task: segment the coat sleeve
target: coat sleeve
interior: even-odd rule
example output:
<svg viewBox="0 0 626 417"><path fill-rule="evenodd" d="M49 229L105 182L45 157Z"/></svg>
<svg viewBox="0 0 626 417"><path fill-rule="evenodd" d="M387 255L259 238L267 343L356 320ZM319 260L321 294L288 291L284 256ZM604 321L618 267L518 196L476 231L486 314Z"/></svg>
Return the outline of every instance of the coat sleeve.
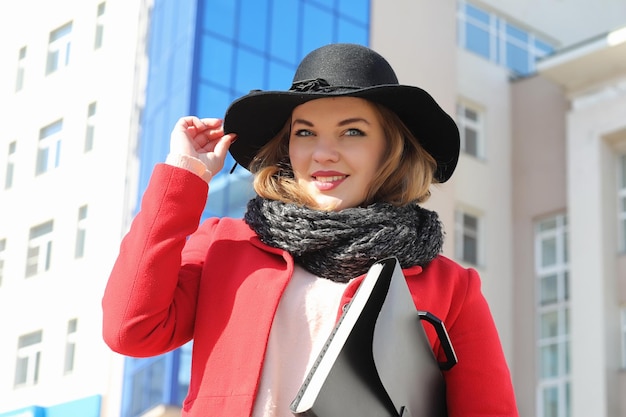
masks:
<svg viewBox="0 0 626 417"><path fill-rule="evenodd" d="M122 241L119 253L107 283L102 301L103 317L103 338L111 349L124 355L142 357L158 355L181 346L192 338L198 286L204 258L198 251L195 258L186 255L185 264L181 266L182 252L188 237L197 229L206 201L208 186L201 178L184 170L159 163L155 169L142 199L141 209L134 219L130 229Z"/></svg>
<svg viewBox="0 0 626 417"><path fill-rule="evenodd" d="M458 364L449 371L444 372L446 383L449 417L457 417L518 416L515 397L509 370L494 321L488 305L481 291L480 279L476 271L463 269L461 275L466 275L455 288L450 311L448 332L458 358Z"/></svg>

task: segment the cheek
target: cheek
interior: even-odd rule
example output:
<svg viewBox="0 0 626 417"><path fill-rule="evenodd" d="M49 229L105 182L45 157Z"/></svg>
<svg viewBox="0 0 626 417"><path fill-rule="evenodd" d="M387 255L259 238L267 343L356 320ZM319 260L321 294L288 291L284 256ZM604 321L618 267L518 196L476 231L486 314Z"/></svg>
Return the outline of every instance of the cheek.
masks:
<svg viewBox="0 0 626 417"><path fill-rule="evenodd" d="M292 140L289 143L289 158L291 166L293 170L296 175L303 167L303 150L301 146L294 145Z"/></svg>

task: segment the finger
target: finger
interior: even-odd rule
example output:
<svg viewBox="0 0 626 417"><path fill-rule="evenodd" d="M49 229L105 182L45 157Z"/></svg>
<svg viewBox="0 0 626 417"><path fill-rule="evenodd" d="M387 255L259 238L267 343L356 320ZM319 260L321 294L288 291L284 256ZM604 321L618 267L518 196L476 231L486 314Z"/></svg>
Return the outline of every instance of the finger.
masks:
<svg viewBox="0 0 626 417"><path fill-rule="evenodd" d="M235 134L229 134L227 135L222 135L219 139L210 141L204 146L201 148L206 152L211 152L220 158L224 158L226 155L228 149L234 140L236 136Z"/></svg>
<svg viewBox="0 0 626 417"><path fill-rule="evenodd" d="M203 118L199 120L203 123L203 124L211 129L215 129L221 127L223 123L222 119L216 118Z"/></svg>

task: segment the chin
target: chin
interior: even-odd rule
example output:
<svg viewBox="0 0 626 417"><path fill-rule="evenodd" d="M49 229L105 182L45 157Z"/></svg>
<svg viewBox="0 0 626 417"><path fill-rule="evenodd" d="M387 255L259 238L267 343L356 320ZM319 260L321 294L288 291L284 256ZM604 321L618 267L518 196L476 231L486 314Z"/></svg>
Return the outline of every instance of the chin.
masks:
<svg viewBox="0 0 626 417"><path fill-rule="evenodd" d="M346 207L342 207L343 201L339 199L331 198L315 198L318 210L329 211L338 211Z"/></svg>

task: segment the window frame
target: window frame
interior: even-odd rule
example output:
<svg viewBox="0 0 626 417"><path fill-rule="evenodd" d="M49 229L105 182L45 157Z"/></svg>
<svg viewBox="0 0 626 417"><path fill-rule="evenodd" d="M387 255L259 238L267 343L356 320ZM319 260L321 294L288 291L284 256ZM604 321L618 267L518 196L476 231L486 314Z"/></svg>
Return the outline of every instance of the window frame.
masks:
<svg viewBox="0 0 626 417"><path fill-rule="evenodd" d="M14 379L14 387L17 388L36 385L39 381L39 377L43 344L43 330L39 330L20 335L17 342L16 359ZM30 338L35 338L32 343L27 340ZM24 373L24 380L20 377Z"/></svg>
<svg viewBox="0 0 626 417"><path fill-rule="evenodd" d="M87 111L85 133L84 149L82 150L86 153L93 150L94 145L95 131L97 119L97 102L90 102L87 107Z"/></svg>
<svg viewBox="0 0 626 417"><path fill-rule="evenodd" d="M474 157L481 160L486 159L486 146L485 111L478 106L470 104L462 99L457 102L456 112L457 122L460 135L460 143L461 151L467 155ZM468 129L474 132L476 136L475 153L469 152L467 144L467 137L466 132ZM466 115L467 111L475 112L477 119L473 120Z"/></svg>
<svg viewBox="0 0 626 417"><path fill-rule="evenodd" d="M27 247L27 251L25 277L28 278L35 276L50 269L51 265L52 248L53 244L54 224L54 220L49 220L32 227L29 233L29 238Z"/></svg>
<svg viewBox="0 0 626 417"><path fill-rule="evenodd" d="M59 119L47 125L40 129L37 151L37 156L35 170L35 175L38 176L46 173L55 168L58 168L60 164L63 127L63 119Z"/></svg>
<svg viewBox="0 0 626 417"><path fill-rule="evenodd" d="M463 263L478 267L484 264L483 255L483 217L475 212L460 208L455 211L455 257ZM475 239L475 259L470 259L466 246L466 237ZM465 221L467 216L476 220L476 228L469 228Z"/></svg>
<svg viewBox="0 0 626 417"><path fill-rule="evenodd" d="M538 60L554 52L555 48L547 40L507 19L466 0L459 0L457 4L457 41L459 46L490 61L507 68L515 75L527 75L536 72L536 64ZM468 33L473 29L486 34L488 45L478 48L482 43L474 43L479 38ZM516 48L523 52L522 61L524 68L519 68L511 59L519 56L513 52ZM477 17L477 13L485 14L487 22ZM515 36L512 32L525 35L525 39L521 36Z"/></svg>
<svg viewBox="0 0 626 417"><path fill-rule="evenodd" d="M72 22L70 21L50 32L47 52L45 76L56 72L62 68L69 66L72 38Z"/></svg>
<svg viewBox="0 0 626 417"><path fill-rule="evenodd" d="M94 50L98 50L102 47L103 43L105 21L106 19L105 15L106 9L106 2L104 1L97 4L96 19L96 23L94 39Z"/></svg>
<svg viewBox="0 0 626 417"><path fill-rule="evenodd" d="M16 153L17 151L17 141L13 141L8 144L7 160L6 163L5 171L4 190L12 189L14 181L15 167L17 159Z"/></svg>
<svg viewBox="0 0 626 417"><path fill-rule="evenodd" d="M24 86L27 57L27 46L24 46L19 49L18 56L16 73L15 86L15 92L19 92L19 91L23 90Z"/></svg>
<svg viewBox="0 0 626 417"><path fill-rule="evenodd" d="M72 319L68 320L67 324L66 339L65 343L64 366L63 370L65 375L71 374L75 370L76 348L77 344L78 322L77 317Z"/></svg>
<svg viewBox="0 0 626 417"><path fill-rule="evenodd" d="M536 354L537 384L536 409L538 417L544 417L555 413L546 413L546 407L550 405L554 406L557 417L567 417L571 415L570 315L568 237L567 215L561 213L537 220L534 227L534 241L535 263L534 267L536 294L535 318L536 324ZM545 280L554 277L556 286L550 293L555 295L549 299L543 293ZM544 362L546 352L552 355L557 363L548 363ZM547 393L553 393L553 403L548 403ZM544 320L551 317L556 319L551 323ZM544 334L544 329L548 329L548 334ZM546 324L553 326L546 328Z"/></svg>
<svg viewBox="0 0 626 417"><path fill-rule="evenodd" d="M78 208L77 222L76 227L75 254L75 259L80 259L85 256L86 238L87 229L88 223L88 206L86 204Z"/></svg>

